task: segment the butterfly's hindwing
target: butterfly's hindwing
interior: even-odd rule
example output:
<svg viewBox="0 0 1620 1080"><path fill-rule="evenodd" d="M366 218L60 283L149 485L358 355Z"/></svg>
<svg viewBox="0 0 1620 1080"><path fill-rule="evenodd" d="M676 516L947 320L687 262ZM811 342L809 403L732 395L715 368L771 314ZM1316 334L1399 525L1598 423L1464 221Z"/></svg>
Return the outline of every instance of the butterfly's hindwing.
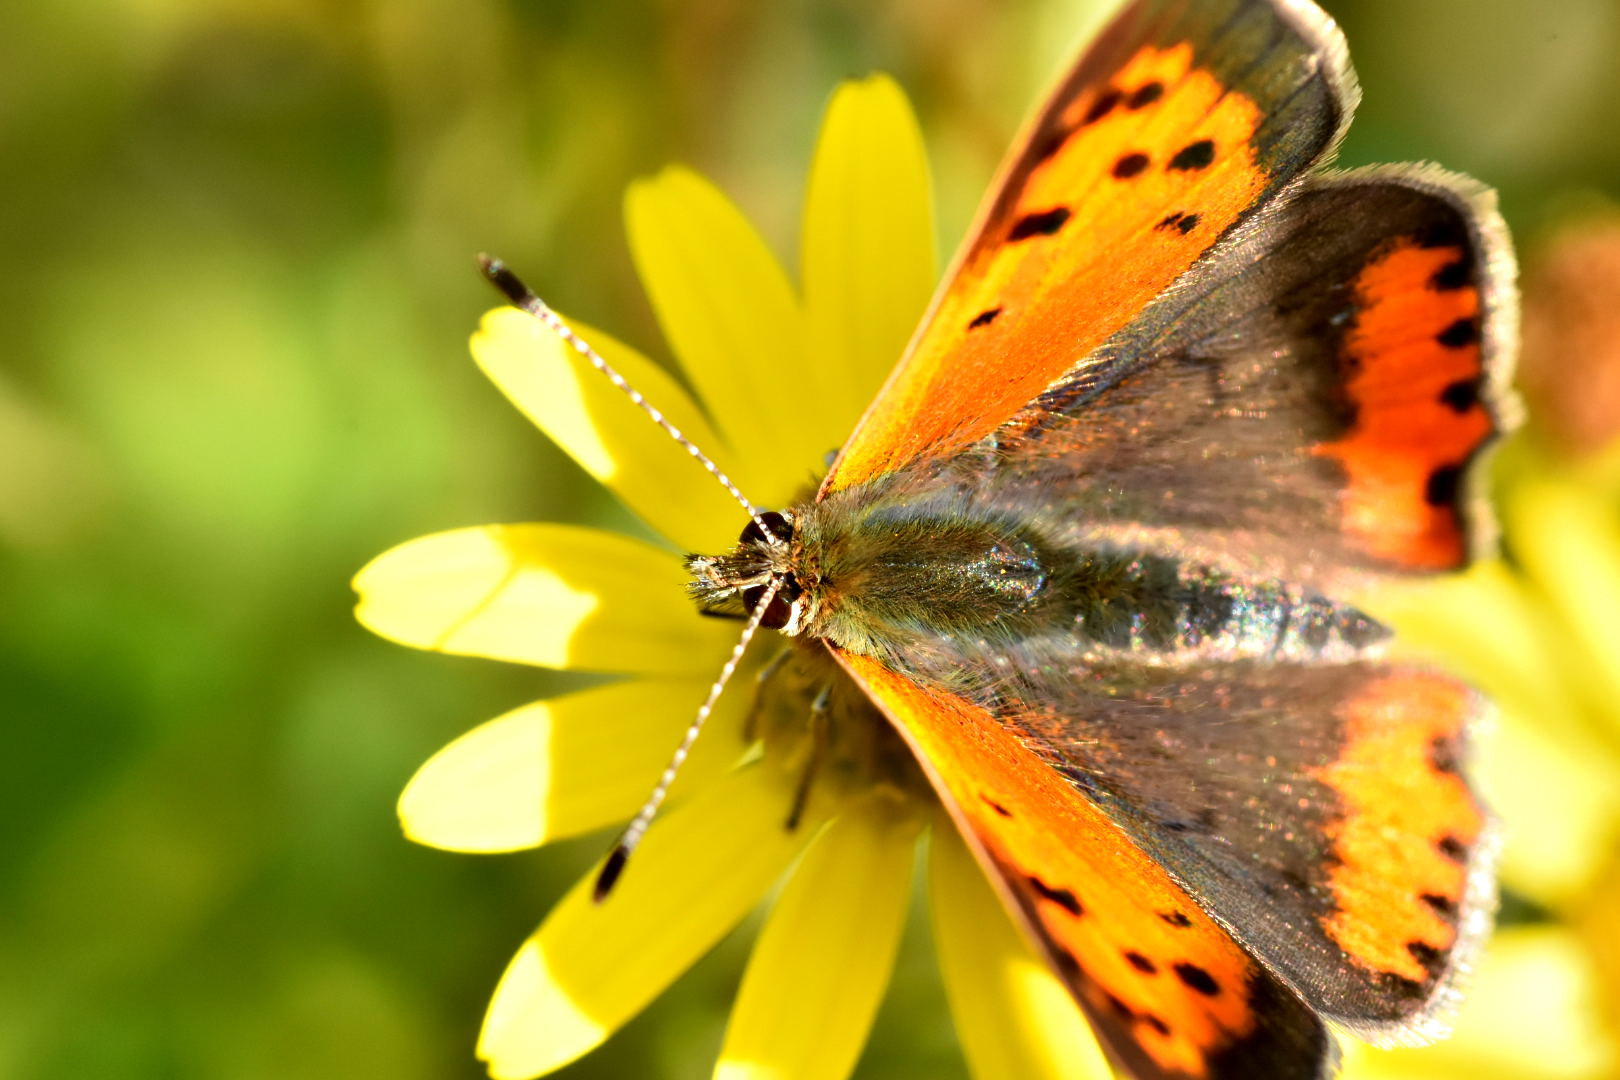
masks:
<svg viewBox="0 0 1620 1080"><path fill-rule="evenodd" d="M1480 708L1476 695L1444 676L1366 659L1346 664L1244 661L1174 668L1092 665L1083 678L1032 676L997 693L996 713L1030 749L1078 788L1194 894L1211 915L1237 931L1249 951L1293 985L1315 1010L1367 1036L1389 1042L1410 1033L1432 1035L1457 971L1468 967L1492 905L1486 883L1494 850L1487 816L1462 775L1468 725Z"/></svg>
<svg viewBox="0 0 1620 1080"><path fill-rule="evenodd" d="M1088 799L1025 748L1012 727L964 698L919 685L864 657L840 653L840 660L911 745L971 844L1084 1008L1109 1055L1133 1077L1241 1080L1259 1076L1311 1078L1331 1075L1334 1054L1325 1028L1295 993L1244 952L1156 862L1135 845Z"/></svg>

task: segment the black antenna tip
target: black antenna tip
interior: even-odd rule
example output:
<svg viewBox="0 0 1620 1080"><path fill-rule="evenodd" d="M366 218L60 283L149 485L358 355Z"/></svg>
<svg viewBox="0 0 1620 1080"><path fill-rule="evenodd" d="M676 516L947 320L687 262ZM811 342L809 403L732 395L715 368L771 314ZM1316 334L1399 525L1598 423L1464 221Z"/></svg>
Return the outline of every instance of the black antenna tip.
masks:
<svg viewBox="0 0 1620 1080"><path fill-rule="evenodd" d="M514 306L523 307L534 297L530 289L500 260L485 254L479 254L478 261L481 272Z"/></svg>
<svg viewBox="0 0 1620 1080"><path fill-rule="evenodd" d="M596 903L603 902L616 884L628 860L630 849L621 841L611 851L598 875L594 885L593 898Z"/></svg>

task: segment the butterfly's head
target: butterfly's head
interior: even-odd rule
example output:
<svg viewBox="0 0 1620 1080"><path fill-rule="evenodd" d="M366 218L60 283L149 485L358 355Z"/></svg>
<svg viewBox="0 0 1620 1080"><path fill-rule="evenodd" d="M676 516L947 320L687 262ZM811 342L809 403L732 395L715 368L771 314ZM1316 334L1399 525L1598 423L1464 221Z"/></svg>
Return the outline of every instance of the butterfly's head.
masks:
<svg viewBox="0 0 1620 1080"><path fill-rule="evenodd" d="M718 556L691 555L685 564L692 577L689 590L705 614L744 616L755 608L772 582L776 583L776 594L760 619L760 625L792 636L801 633L812 614L812 596L806 591L800 562L803 554L797 540L796 515L792 511L764 512L744 527L734 550Z"/></svg>

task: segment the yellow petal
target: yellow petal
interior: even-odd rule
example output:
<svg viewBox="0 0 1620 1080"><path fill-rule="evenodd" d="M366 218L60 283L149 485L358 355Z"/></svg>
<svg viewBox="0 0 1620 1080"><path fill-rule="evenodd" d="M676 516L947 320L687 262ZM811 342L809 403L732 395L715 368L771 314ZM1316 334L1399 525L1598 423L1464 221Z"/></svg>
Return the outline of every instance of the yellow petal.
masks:
<svg viewBox="0 0 1620 1080"><path fill-rule="evenodd" d="M718 1080L842 1080L850 1074L860 1054L890 976L906 912L918 823L891 804L870 801L848 808L824 830L806 854L774 906L749 961L715 1074Z"/></svg>
<svg viewBox="0 0 1620 1080"><path fill-rule="evenodd" d="M673 167L629 187L624 210L634 260L666 338L743 470L735 479L758 505L779 506L794 497L821 468L824 453L835 447L797 421L796 389L806 364L802 316L785 273L757 233L731 202L707 181L687 169Z"/></svg>
<svg viewBox="0 0 1620 1080"><path fill-rule="evenodd" d="M590 1051L635 1014L737 924L816 831L820 821L807 819L792 833L784 828L793 790L771 768L751 767L729 774L657 820L607 899L598 905L592 898L594 871L569 892L515 956L494 993L479 1040L478 1052L495 1078L526 1078L551 1072Z"/></svg>
<svg viewBox="0 0 1620 1080"><path fill-rule="evenodd" d="M1506 884L1548 906L1569 906L1590 887L1620 838L1620 777L1606 754L1585 741L1559 736L1544 729L1534 712L1525 716L1505 714L1495 730L1484 731L1477 743L1473 773L1487 802L1501 818L1504 835L1500 874Z"/></svg>
<svg viewBox="0 0 1620 1080"><path fill-rule="evenodd" d="M899 359L924 311L937 278L931 186L926 153L917 121L901 88L889 77L878 75L842 85L829 105L814 158L804 212L802 266L806 318L815 377L825 389L830 437L840 445Z"/></svg>
<svg viewBox="0 0 1620 1080"><path fill-rule="evenodd" d="M1611 1076L1620 1062L1613 1037L1601 1028L1601 986L1578 938L1563 928L1546 926L1505 929L1494 938L1468 984L1452 1038L1430 1048L1381 1050L1358 1045L1347 1046L1344 1080L1435 1080L1466 1077L1470 1080L1573 1080Z"/></svg>
<svg viewBox="0 0 1620 1080"><path fill-rule="evenodd" d="M1036 1078L1043 1080L1111 1080L1112 1073L1077 1004L1013 922L950 821L942 815L931 832L929 885L940 963L956 1029L973 1075L980 1080Z"/></svg>
<svg viewBox="0 0 1620 1080"><path fill-rule="evenodd" d="M383 553L356 574L353 584L360 596L356 618L379 635L413 647L561 668L654 674L707 674L719 667L738 631L729 621L700 618L685 595L686 574L678 558L648 544L606 531L552 524L486 525L420 537Z"/></svg>
<svg viewBox="0 0 1620 1080"><path fill-rule="evenodd" d="M1620 644L1614 633L1614 612L1620 608L1620 522L1608 500L1590 487L1544 475L1521 482L1505 501L1504 516L1515 554L1552 607L1569 626L1570 638L1562 648L1566 671L1575 685L1608 723L1609 738L1620 737L1620 670Z"/></svg>
<svg viewBox="0 0 1620 1080"><path fill-rule="evenodd" d="M684 551L717 551L729 546L746 521L741 508L697 462L581 356L537 320L511 307L488 312L471 340L471 352L482 370L527 417L642 519ZM727 448L683 389L662 369L601 331L570 320L570 325L611 365L690 440L726 469Z"/></svg>
<svg viewBox="0 0 1620 1080"><path fill-rule="evenodd" d="M591 689L517 708L468 732L431 757L410 781L400 799L399 812L406 834L417 843L466 852L511 851L590 831L629 819L647 798L710 686L710 680L643 679ZM746 693L723 694L675 782L669 798L677 803L685 792L699 790L735 764L743 752L742 719L748 704Z"/></svg>

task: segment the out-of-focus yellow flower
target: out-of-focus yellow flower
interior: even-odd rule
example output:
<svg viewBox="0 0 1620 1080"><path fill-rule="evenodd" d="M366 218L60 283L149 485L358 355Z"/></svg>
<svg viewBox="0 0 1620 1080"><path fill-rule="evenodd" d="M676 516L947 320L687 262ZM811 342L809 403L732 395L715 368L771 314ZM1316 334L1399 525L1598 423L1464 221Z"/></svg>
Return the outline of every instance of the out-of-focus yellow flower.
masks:
<svg viewBox="0 0 1620 1080"><path fill-rule="evenodd" d="M715 1075L843 1078L859 1055L893 965L919 841L926 834L933 922L953 1015L969 1063L979 1077L1107 1077L1107 1069L1075 1004L1016 928L925 786L819 772L802 822L784 829L804 766L804 745L746 746L748 691L736 687L721 703L629 868L603 904L591 900L592 874L570 891L514 956L491 1001L477 1049L495 1077L541 1076L589 1052L658 995L787 875L748 963ZM700 617L686 597L681 553L728 548L745 521L729 495L584 361L532 318L506 307L488 314L471 344L476 361L523 412L671 544L668 548L593 529L541 524L484 526L420 538L381 555L356 576L360 621L381 635L419 648L626 677L620 682L515 709L454 741L422 767L399 802L405 830L416 841L457 851L513 851L625 821L639 808L736 638L736 623ZM648 360L594 328L579 332L763 506L786 505L819 473L883 381L927 302L936 277L928 170L916 122L900 89L881 76L844 86L831 101L809 179L799 292L740 213L700 176L674 168L630 188L625 209L634 257L670 346L697 398Z"/></svg>

